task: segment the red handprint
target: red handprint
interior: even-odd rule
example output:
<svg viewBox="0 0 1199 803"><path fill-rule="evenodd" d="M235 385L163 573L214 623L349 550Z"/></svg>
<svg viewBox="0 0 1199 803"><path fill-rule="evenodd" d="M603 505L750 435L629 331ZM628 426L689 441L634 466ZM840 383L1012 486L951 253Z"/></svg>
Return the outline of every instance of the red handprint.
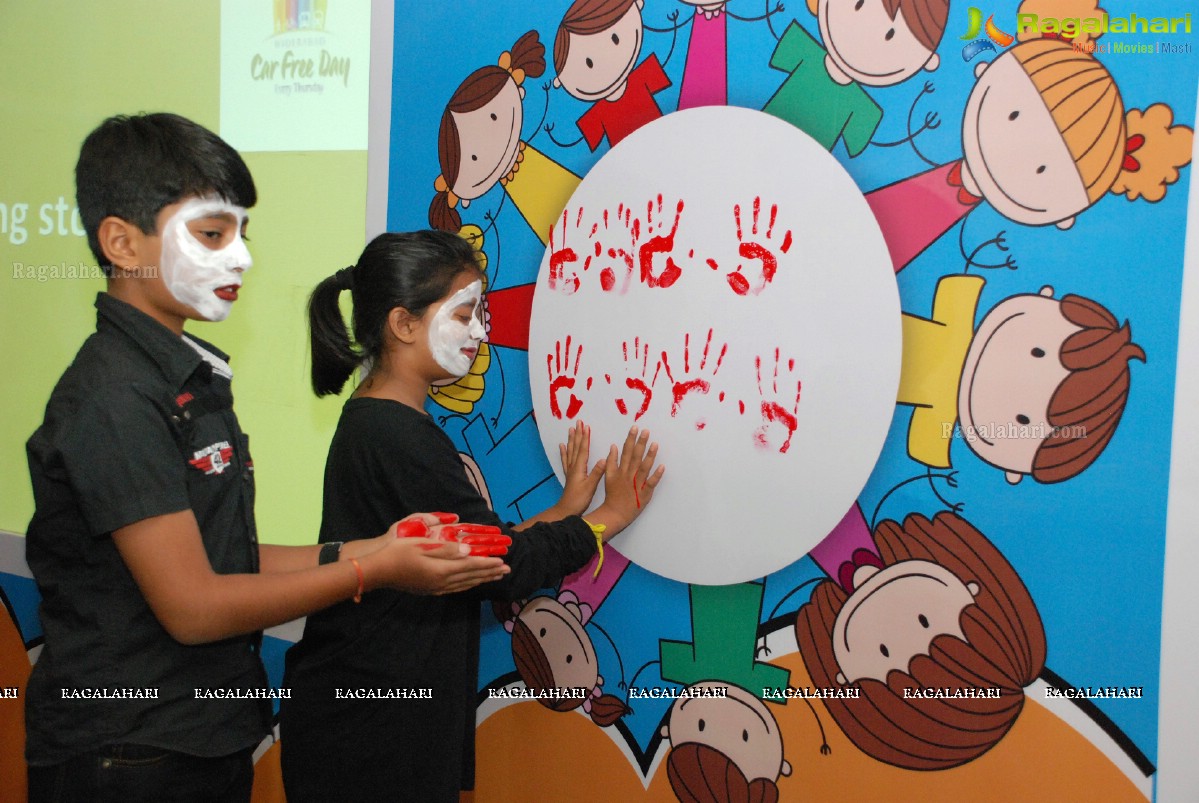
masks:
<svg viewBox="0 0 1199 803"><path fill-rule="evenodd" d="M680 199L677 204L673 223L668 234L658 234L651 237L639 247L639 259L641 278L649 287L660 287L667 288L673 285L681 275L681 270L671 255L674 247L674 240L685 203ZM666 225L663 215L663 198L660 193L656 199L656 206L658 221L654 220L655 205L653 200L647 202L646 235L652 235ZM654 255L666 253L666 263L660 274L655 275L653 269ZM639 237L639 221L634 221L633 233L635 242Z"/></svg>
<svg viewBox="0 0 1199 803"><path fill-rule="evenodd" d="M623 272L623 281L617 293L623 296L628 290L634 266L634 253L636 249L636 241L639 231L639 221L631 224L631 209L620 203L613 217L617 225L623 225L625 234L629 239L629 249L609 246L606 250L607 257L612 260L612 264L603 268L600 272L601 289L605 292L612 292L616 287L618 271ZM606 252L601 243L596 241L594 251L594 257L598 259ZM602 224L605 232L608 231L610 215L606 208L602 215ZM586 270L592 258L589 256L584 268ZM592 227L594 233L599 224Z"/></svg>
<svg viewBox="0 0 1199 803"><path fill-rule="evenodd" d="M549 392L551 415L561 420L564 416L558 400L558 392L564 389L573 390L576 385L583 345L578 345L572 370L570 363L571 339L568 334L564 348L561 341L556 341L554 355L547 355L547 370L550 380ZM572 391L565 412L565 418L573 419L582 408L583 402Z"/></svg>
<svg viewBox="0 0 1199 803"><path fill-rule="evenodd" d="M759 393L762 397L761 408L763 422L754 433L755 442L758 448L773 450L774 446L768 436L775 424L781 424L786 433L785 438L777 450L781 453L787 453L798 424L797 417L803 383L797 379L794 403L789 411L774 399L778 397L779 375L781 363L780 351L777 347L774 351L773 375L769 377L769 389L764 386L762 370L762 357L755 357ZM794 359L788 359L786 368L789 373L794 373L795 363Z"/></svg>
<svg viewBox="0 0 1199 803"><path fill-rule="evenodd" d="M652 378L646 381L650 374L648 361L650 349L648 343L642 343L638 336L634 341L634 347L631 360L627 341L621 344L627 370L636 368L640 362L640 376L627 376L624 381L627 388L641 394L640 400L634 416L634 421L638 420L646 413L652 398L652 387L656 381L661 365L661 361L655 361ZM614 401L620 415L628 416L630 405L624 398L619 398Z"/></svg>
<svg viewBox="0 0 1199 803"><path fill-rule="evenodd" d="M566 235L568 219L568 210L563 210L561 224L561 248L556 245L554 231L557 226L551 226L549 234L549 246L551 251L548 284L550 290L560 290L566 294L572 294L578 291L580 284L580 279L578 273L572 269L568 278L565 274L567 263L577 263L578 255L574 249L566 245ZM577 212L575 227L576 231L581 221L583 210L580 206Z"/></svg>
<svg viewBox="0 0 1199 803"><path fill-rule="evenodd" d="M769 242L772 238L778 210L777 204L772 204L764 234L765 244L754 241L745 242L740 204L735 204L733 211L739 245L738 251L741 257L747 260L758 260L761 264L761 280L753 288L743 272L744 264L739 264L734 272L727 274L727 280L733 291L739 295L758 294L773 280L778 268L778 257ZM758 235L761 206L761 197L755 197L753 202L750 235ZM778 249L779 254L787 254L792 246L792 232L789 228L784 234ZM719 267L715 260L708 259L707 263L714 271Z"/></svg>
<svg viewBox="0 0 1199 803"><path fill-rule="evenodd" d="M677 381L670 367L667 353L663 351L661 355L662 364L672 385L673 399L671 414L673 418L678 414L683 398L692 393L707 394L710 390L710 382L698 376L688 380L682 378L691 373L689 346L690 334L686 333L685 338L683 373ZM713 330L709 329L697 371L706 371L711 353ZM720 347L719 352L711 369L711 376L714 378L720 368L728 348L727 343Z"/></svg>

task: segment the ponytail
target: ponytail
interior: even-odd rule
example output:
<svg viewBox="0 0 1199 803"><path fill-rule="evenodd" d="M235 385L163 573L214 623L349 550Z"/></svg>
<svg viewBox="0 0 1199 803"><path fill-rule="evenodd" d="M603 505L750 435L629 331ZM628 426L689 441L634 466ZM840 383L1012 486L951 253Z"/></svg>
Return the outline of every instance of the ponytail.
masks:
<svg viewBox="0 0 1199 803"><path fill-rule="evenodd" d="M308 308L312 360L311 375L313 389L317 397L339 393L364 356L354 346L339 307L340 291L352 288L352 268L344 268L321 282L310 296Z"/></svg>

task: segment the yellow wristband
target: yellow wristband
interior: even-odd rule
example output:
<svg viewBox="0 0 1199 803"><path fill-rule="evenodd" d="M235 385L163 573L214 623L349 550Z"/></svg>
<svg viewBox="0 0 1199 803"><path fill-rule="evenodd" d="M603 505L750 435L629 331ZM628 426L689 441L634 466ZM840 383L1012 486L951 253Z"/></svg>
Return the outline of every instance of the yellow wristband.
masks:
<svg viewBox="0 0 1199 803"><path fill-rule="evenodd" d="M606 530L606 525L595 525L584 519L584 522L588 525L596 539L598 558L597 564L593 574L593 578L597 577L602 567L604 559L604 546L603 535Z"/></svg>

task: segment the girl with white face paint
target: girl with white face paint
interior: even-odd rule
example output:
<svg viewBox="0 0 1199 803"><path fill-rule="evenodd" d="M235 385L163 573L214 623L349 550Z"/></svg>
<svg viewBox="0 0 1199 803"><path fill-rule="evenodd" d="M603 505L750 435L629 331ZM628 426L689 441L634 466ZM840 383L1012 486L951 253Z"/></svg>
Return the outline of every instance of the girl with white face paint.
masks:
<svg viewBox="0 0 1199 803"><path fill-rule="evenodd" d="M163 226L160 266L163 282L173 297L196 312L199 317L209 321L222 321L228 316L242 283L242 274L252 266L252 259L245 244L244 233L248 215L246 209L217 197L193 198L186 199Z"/></svg>
<svg viewBox="0 0 1199 803"><path fill-rule="evenodd" d="M429 326L428 338L430 349L436 362L454 378L465 376L478 353L479 346L486 334L482 322L482 280L475 279L465 286L453 293L436 311Z"/></svg>
<svg viewBox="0 0 1199 803"><path fill-rule="evenodd" d="M602 553L602 543L628 525L651 499L662 473L647 432L631 430L621 450L612 445L606 458L589 466L589 433L580 422L561 449L566 486L556 505L514 527L502 522L468 476L456 446L424 408L432 383L468 374L485 334L482 291L483 278L468 240L442 230L380 235L368 245L355 266L337 272L317 286L309 305L313 388L318 395L337 393L362 362L371 361L367 375L344 406L326 463L322 541L355 539L369 534L377 517L392 517L412 506L454 513L460 521L500 527L513 540L505 559L512 570L502 581L481 585L470 593L421 598L400 593L365 594L360 606L337 606L308 617L303 639L288 652L284 684L293 693L281 709L283 776L289 800L337 800L350 788L362 799L394 799L397 788L414 801L456 801L473 778L474 702L478 689L479 598L510 602L557 583ZM424 699L348 702L336 694L351 678L370 678L370 687L429 689ZM352 339L340 312L339 295L351 290L353 309ZM583 517L602 478L608 498Z"/></svg>

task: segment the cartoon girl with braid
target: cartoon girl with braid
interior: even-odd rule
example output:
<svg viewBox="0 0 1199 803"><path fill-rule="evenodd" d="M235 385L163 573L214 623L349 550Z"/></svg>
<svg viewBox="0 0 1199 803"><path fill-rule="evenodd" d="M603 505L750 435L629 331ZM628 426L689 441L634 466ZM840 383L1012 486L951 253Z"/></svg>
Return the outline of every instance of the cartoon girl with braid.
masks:
<svg viewBox="0 0 1199 803"><path fill-rule="evenodd" d="M522 141L524 79L542 75L545 69L544 50L536 31L530 31L519 38L510 51L501 54L497 65L487 65L471 73L454 92L442 115L438 140L438 155L442 173L434 183L436 193L429 207L429 222L434 228L457 233L463 226L457 206L465 208L499 184L539 239L546 243L550 229L580 181L579 177Z"/></svg>
<svg viewBox="0 0 1199 803"><path fill-rule="evenodd" d="M1037 608L1022 580L1003 555L973 525L955 513L941 512L931 520L913 513L901 524L883 520L874 531L872 542L853 549L852 554L812 553L832 579L822 582L797 615L795 629L800 652L815 687L851 687L859 690L858 697L826 698L825 707L847 737L868 756L898 767L919 770L946 769L970 762L996 745L1013 726L1024 705L1024 690L1042 671L1046 655L1046 638ZM924 690L998 689L998 695L931 699L917 693Z"/></svg>
<svg viewBox="0 0 1199 803"><path fill-rule="evenodd" d="M553 711L564 712L581 708L598 726L607 727L630 711L619 697L603 693L604 679L599 673L597 654L587 627L605 632L591 618L629 566L629 560L609 546L602 562L596 559L564 578L556 596L535 597L523 603L513 603L508 611L497 605L494 610L508 632L512 634L512 654L518 673L528 688L538 693L554 689L585 689L584 697L558 696L538 696L538 701Z"/></svg>
<svg viewBox="0 0 1199 803"><path fill-rule="evenodd" d="M868 193L866 198L881 227L897 273L984 200L1003 216L1022 225L1070 227L1078 215L1111 192L1155 202L1164 197L1168 185L1178 180L1179 168L1189 164L1193 129L1173 123L1172 109L1162 104L1126 112L1119 90L1108 70L1093 56L1057 39L1039 39L1019 43L990 63L976 66L977 82L967 102L962 124L963 158Z"/></svg>

